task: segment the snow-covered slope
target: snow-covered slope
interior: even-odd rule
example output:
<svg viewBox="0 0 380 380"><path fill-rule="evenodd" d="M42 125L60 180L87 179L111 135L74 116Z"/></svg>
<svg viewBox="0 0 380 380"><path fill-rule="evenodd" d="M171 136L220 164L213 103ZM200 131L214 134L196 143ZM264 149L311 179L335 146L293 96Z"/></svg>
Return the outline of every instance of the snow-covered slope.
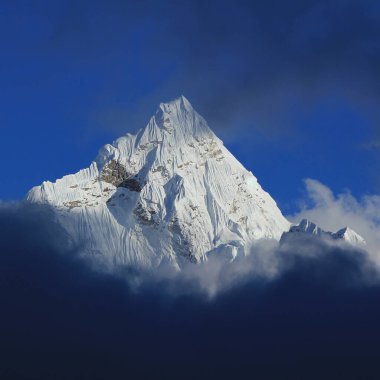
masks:
<svg viewBox="0 0 380 380"><path fill-rule="evenodd" d="M351 229L347 227L341 229L336 232L325 231L319 227L314 223L304 218L299 224L291 226L288 232L283 233L281 240L282 243L286 242L289 238L293 238L296 236L306 236L311 235L315 236L334 240L339 241L343 241L350 244L354 246L365 246L366 244L365 240L361 236Z"/></svg>
<svg viewBox="0 0 380 380"><path fill-rule="evenodd" d="M52 183L48 181L31 189L27 196L27 201L52 205L57 211L57 218L75 242L83 245L83 251L93 255L109 266L121 264L154 267L164 262L180 267L182 259L197 262L206 260L208 253L228 252L233 255L244 254L256 239L266 238L279 240L284 231L288 231L290 224L282 215L275 202L261 187L254 176L241 165L209 128L206 122L192 107L188 100L182 96L174 101L162 103L146 127L134 135L128 134L101 148L97 158L89 167Z"/></svg>
<svg viewBox="0 0 380 380"><path fill-rule="evenodd" d="M345 227L332 234L333 239L340 240L342 240L355 246L362 246L366 245L366 243L365 239L353 230L348 227Z"/></svg>

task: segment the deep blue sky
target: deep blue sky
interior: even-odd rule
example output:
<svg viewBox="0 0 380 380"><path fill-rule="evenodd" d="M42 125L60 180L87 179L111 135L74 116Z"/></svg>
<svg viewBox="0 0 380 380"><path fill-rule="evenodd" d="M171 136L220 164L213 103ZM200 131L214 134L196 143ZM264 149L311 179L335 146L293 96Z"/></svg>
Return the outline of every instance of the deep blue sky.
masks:
<svg viewBox="0 0 380 380"><path fill-rule="evenodd" d="M380 191L379 163L380 143L380 3L373 1L186 1L35 1L2 2L0 6L0 105L2 181L0 200L21 199L29 188L47 179L53 180L88 165L102 145L127 132L132 132L144 126L159 103L184 93L239 160L256 175L266 190L272 194L285 212L291 212L302 189L302 179L308 177L318 179L337 191L348 188L357 196Z"/></svg>

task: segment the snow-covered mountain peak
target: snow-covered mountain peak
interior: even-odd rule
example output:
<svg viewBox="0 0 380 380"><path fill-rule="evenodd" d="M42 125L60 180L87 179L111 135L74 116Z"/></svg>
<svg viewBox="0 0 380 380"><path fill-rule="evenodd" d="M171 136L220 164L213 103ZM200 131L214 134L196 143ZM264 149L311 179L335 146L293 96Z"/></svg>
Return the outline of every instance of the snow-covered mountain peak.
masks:
<svg viewBox="0 0 380 380"><path fill-rule="evenodd" d="M324 231L320 228L314 223L306 219L302 219L300 223L297 225L292 226L289 231L298 232L303 232L319 236Z"/></svg>
<svg viewBox="0 0 380 380"><path fill-rule="evenodd" d="M156 167L161 167L173 174L180 174L177 169L194 166L206 165L208 156L212 156L218 160L223 158L222 148L223 144L210 129L207 123L193 108L186 97L182 96L166 103L161 103L145 128L141 129L134 135L129 133L113 142L101 148L96 159L98 170L102 171L110 161L116 161L125 166L129 174L136 174L140 172L144 177Z"/></svg>
<svg viewBox="0 0 380 380"><path fill-rule="evenodd" d="M352 245L357 246L362 246L366 245L365 240L358 234L353 230L347 227L345 227L335 232L326 231L319 227L314 223L306 219L302 219L300 223L296 225L292 225L289 230L290 231L284 233L281 238L282 244L290 239L292 239L299 237L315 236L334 240L339 241L343 241Z"/></svg>
<svg viewBox="0 0 380 380"><path fill-rule="evenodd" d="M190 139L192 138L215 137L214 133L210 129L207 123L193 108L189 101L182 95L180 97L166 103L161 103L158 108L154 116L151 120L152 124L159 127L163 132L167 140L174 140L182 137Z"/></svg>
<svg viewBox="0 0 380 380"><path fill-rule="evenodd" d="M366 243L365 239L353 230L348 227L345 227L341 229L334 233L335 238L338 239L342 239L354 245L361 246L365 245Z"/></svg>
<svg viewBox="0 0 380 380"><path fill-rule="evenodd" d="M160 109L165 113L172 114L172 113L185 112L195 112L191 104L185 96L181 95L181 96L170 101L164 103L160 103L159 108Z"/></svg>
<svg viewBox="0 0 380 380"><path fill-rule="evenodd" d="M86 247L86 251L104 260L110 265L123 264L145 266L155 266L166 261L178 267L184 258L195 262L206 260L209 253L228 252L234 257L238 254L245 254L255 240L263 238L279 240L282 233L289 229L290 223L284 218L273 199L261 187L251 172L247 171L225 147L208 126L206 121L194 110L188 100L182 96L167 103L161 103L157 111L146 126L135 134L128 134L101 148L95 162L88 168L53 182L45 182L29 191L27 198L30 202L48 203L56 209L58 219L72 237Z"/></svg>

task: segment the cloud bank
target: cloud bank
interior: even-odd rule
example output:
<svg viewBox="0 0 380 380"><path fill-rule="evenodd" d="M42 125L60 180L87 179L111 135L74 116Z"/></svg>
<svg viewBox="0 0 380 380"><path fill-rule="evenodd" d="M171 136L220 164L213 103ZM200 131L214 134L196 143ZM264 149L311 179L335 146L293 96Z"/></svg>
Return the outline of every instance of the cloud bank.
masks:
<svg viewBox="0 0 380 380"><path fill-rule="evenodd" d="M180 272L164 264L154 270L136 270L136 268L120 267L111 277L119 280L134 293L139 294L151 288L160 288L162 292L171 297L195 296L210 300L251 282L264 286L280 280L299 260L314 261L343 257L356 263L361 274L359 283L368 284L377 281L377 273L380 268L380 195L365 196L360 200L355 199L349 191L336 195L326 186L316 180L305 179L305 197L299 201L300 212L287 217L296 224L304 218L316 223L323 229L335 231L345 226L350 227L363 236L367 243L366 247L354 247L344 242L332 241L311 236L291 237L282 244L268 240L259 240L250 249L250 254L246 256L238 256L232 263L230 258L223 255L209 254L207 262L200 265L183 264ZM28 247L21 246L21 253L26 249L32 253L28 256L28 261L41 258L38 252L53 251L51 259L71 262L75 266L81 266L82 270L102 276L110 276L109 270L98 266L95 262L82 256L82 247L74 245L66 231L59 225L54 216L54 210L47 206L16 202L0 204L1 234L6 245L5 252L11 248L13 244L17 247L20 242L28 241Z"/></svg>
<svg viewBox="0 0 380 380"><path fill-rule="evenodd" d="M142 274L128 272L133 281L126 281L124 277L93 271L78 256L81 247L75 247L60 226L54 223L54 215L50 209L22 204L0 204L0 297L2 305L0 319L0 376L5 379L76 379L81 378L114 379L154 377L158 379L225 378L251 376L267 379L285 378L332 379L342 376L346 379L373 378L380 357L377 348L380 337L378 322L380 317L378 273L367 253L344 245L332 245L320 239L307 238L301 243L285 245L279 249L269 243L260 243L252 249L252 254L232 265L215 257L203 266L190 266L181 273ZM308 189L316 204L303 209L316 214L326 200L338 209L347 195L333 196L326 187L315 181L308 181ZM364 219L376 214L376 203L357 202L355 213Z"/></svg>

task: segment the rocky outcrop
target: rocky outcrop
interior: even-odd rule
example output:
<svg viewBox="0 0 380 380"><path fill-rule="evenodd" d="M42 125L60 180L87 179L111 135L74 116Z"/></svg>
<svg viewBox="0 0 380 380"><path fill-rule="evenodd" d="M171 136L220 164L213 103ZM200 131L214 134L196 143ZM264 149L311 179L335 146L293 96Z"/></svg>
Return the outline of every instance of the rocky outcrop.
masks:
<svg viewBox="0 0 380 380"><path fill-rule="evenodd" d="M127 172L125 167L121 164L115 160L111 160L108 164L106 164L102 171L100 175L100 180L111 184L117 187L123 187L128 189L131 191L140 192L142 188L141 185L134 175Z"/></svg>

